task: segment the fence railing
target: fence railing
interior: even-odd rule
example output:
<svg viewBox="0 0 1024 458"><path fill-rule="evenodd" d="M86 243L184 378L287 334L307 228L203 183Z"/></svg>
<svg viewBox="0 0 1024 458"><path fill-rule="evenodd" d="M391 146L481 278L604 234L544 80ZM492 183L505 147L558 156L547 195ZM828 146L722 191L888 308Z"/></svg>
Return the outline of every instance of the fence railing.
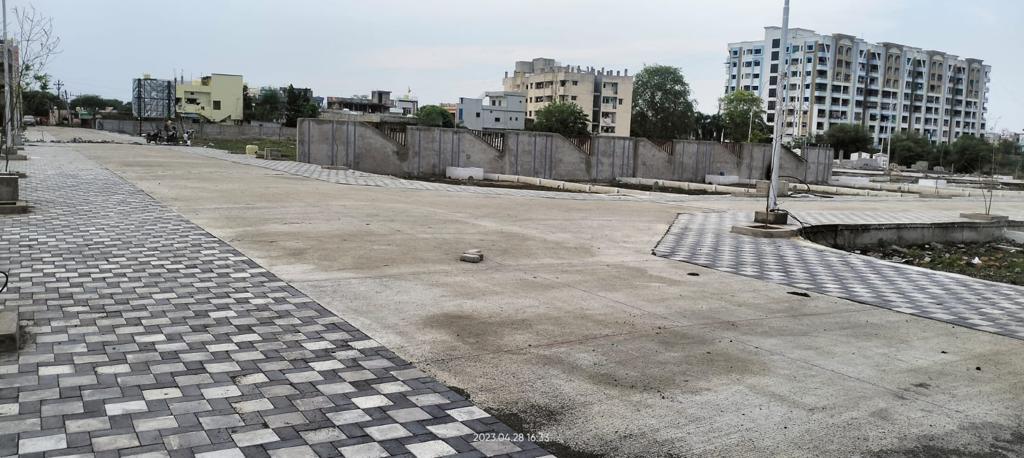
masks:
<svg viewBox="0 0 1024 458"><path fill-rule="evenodd" d="M490 145L490 146L499 151L503 151L505 135L504 133L500 132L477 130L469 129L468 131Z"/></svg>
<svg viewBox="0 0 1024 458"><path fill-rule="evenodd" d="M589 155L591 153L591 149L592 137L588 135L586 136L566 136L566 138L580 150L585 153Z"/></svg>
<svg viewBox="0 0 1024 458"><path fill-rule="evenodd" d="M405 124L381 123L374 123L373 125L384 134L402 146L407 146L407 129Z"/></svg>
<svg viewBox="0 0 1024 458"><path fill-rule="evenodd" d="M673 149L674 141L670 139L648 139L658 147L664 151L669 154L673 154Z"/></svg>

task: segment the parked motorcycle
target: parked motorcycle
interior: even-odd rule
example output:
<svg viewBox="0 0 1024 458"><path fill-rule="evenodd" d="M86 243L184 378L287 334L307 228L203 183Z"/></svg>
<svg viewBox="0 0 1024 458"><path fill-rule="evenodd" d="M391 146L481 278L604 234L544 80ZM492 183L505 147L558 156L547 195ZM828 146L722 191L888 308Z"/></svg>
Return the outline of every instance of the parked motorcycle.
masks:
<svg viewBox="0 0 1024 458"><path fill-rule="evenodd" d="M145 134L147 144L152 143L161 143L163 140L163 131L159 129L154 129L154 130Z"/></svg>

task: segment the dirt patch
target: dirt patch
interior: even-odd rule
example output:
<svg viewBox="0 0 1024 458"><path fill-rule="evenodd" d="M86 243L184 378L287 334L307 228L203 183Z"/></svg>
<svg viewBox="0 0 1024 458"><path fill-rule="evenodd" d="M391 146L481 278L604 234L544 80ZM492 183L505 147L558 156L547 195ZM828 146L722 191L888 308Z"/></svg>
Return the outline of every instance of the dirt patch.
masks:
<svg viewBox="0 0 1024 458"><path fill-rule="evenodd" d="M871 248L851 251L887 261L912 265L940 271L955 273L986 280L1016 285L1024 286L1024 244L1006 240L993 241L995 242L948 244L932 243L905 247L895 246Z"/></svg>

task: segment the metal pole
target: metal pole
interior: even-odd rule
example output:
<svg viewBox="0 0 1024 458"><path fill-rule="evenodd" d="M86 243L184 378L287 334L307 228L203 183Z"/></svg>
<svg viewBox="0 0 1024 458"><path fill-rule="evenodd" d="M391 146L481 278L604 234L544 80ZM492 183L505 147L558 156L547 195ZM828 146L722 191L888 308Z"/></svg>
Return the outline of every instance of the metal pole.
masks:
<svg viewBox="0 0 1024 458"><path fill-rule="evenodd" d="M750 116L748 126L748 138L747 143L750 143L752 138L752 122L754 113L754 109L750 111Z"/></svg>
<svg viewBox="0 0 1024 458"><path fill-rule="evenodd" d="M778 92L779 101L777 105L773 135L771 169L771 177L766 210L773 211L777 209L778 205L777 199L779 182L779 168L782 144L782 131L784 127L785 103L788 93L788 80L790 59L787 53L788 49L788 33L790 0L785 0L784 5L780 44L780 58L785 60L784 65L780 65L778 83L782 89Z"/></svg>
<svg viewBox="0 0 1024 458"><path fill-rule="evenodd" d="M11 82L10 73L9 60L8 56L10 49L7 32L6 9L6 0L1 0L0 7L2 7L3 35L3 58L4 76L5 130L5 138L6 154L11 154L13 142L12 143L13 136L11 129L12 125L11 120L12 112L11 114L10 86Z"/></svg>

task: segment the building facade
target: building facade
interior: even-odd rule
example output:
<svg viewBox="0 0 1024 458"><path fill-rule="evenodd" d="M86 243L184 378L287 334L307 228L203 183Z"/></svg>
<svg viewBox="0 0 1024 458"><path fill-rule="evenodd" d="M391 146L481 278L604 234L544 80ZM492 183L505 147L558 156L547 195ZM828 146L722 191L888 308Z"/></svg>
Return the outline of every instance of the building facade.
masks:
<svg viewBox="0 0 1024 458"><path fill-rule="evenodd" d="M790 29L788 50L780 49L781 27L766 27L763 40L729 43L725 93L746 90L756 93L766 102L766 121L772 126L776 115L783 116L783 140L788 142L801 137L812 138L827 131L834 124L862 124L873 137L875 146L879 147L894 133L908 131L919 133L934 143L949 143L964 135L981 136L985 131L986 104L991 68L981 60L887 42L871 43L853 36L841 34L826 35L799 28ZM789 60L790 69L785 86L781 88L777 72Z"/></svg>
<svg viewBox="0 0 1024 458"><path fill-rule="evenodd" d="M215 73L187 83L182 82L176 85L175 92L176 109L178 113L186 115L195 115L209 122L220 123L241 123L243 119L243 88L244 84L242 75L222 74Z"/></svg>
<svg viewBox="0 0 1024 458"><path fill-rule="evenodd" d="M534 120L536 112L551 102L567 102L576 104L587 114L594 134L617 136L629 136L632 104L633 77L628 75L628 70L616 71L586 67L563 65L552 59L538 58L529 61L518 61L511 76L506 72L503 84L506 92L519 92L526 96L526 117Z"/></svg>
<svg viewBox="0 0 1024 458"><path fill-rule="evenodd" d="M498 91L496 92L486 92L484 98L461 98L456 108L456 122L469 129L480 130L523 130L525 126L527 104L525 95L519 92Z"/></svg>

